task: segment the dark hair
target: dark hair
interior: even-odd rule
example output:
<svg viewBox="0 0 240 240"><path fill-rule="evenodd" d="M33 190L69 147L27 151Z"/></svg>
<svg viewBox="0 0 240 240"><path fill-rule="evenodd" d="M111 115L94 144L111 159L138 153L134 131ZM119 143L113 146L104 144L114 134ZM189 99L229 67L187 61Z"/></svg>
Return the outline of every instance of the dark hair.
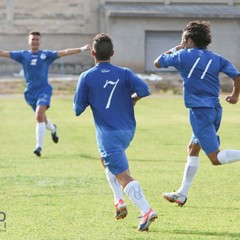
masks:
<svg viewBox="0 0 240 240"><path fill-rule="evenodd" d="M197 47L206 49L205 48L212 42L211 38L210 23L211 22L201 21L191 21L193 22L189 22L183 31L185 34L185 38L186 40L190 38L194 43L196 46Z"/></svg>
<svg viewBox="0 0 240 240"><path fill-rule="evenodd" d="M38 31L33 30L29 32L29 35L36 35L41 37L41 35L39 31Z"/></svg>
<svg viewBox="0 0 240 240"><path fill-rule="evenodd" d="M93 49L95 53L95 56L97 60L109 60L113 54L113 45L111 37L108 34L104 33L100 33L102 34L97 34L94 39L93 44Z"/></svg>

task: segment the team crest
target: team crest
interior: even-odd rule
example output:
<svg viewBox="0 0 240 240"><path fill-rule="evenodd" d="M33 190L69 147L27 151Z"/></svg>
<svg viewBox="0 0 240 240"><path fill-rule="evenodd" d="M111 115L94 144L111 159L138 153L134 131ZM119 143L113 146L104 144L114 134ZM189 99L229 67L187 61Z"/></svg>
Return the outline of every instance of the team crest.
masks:
<svg viewBox="0 0 240 240"><path fill-rule="evenodd" d="M40 56L40 57L42 60L46 59L46 54L42 53Z"/></svg>

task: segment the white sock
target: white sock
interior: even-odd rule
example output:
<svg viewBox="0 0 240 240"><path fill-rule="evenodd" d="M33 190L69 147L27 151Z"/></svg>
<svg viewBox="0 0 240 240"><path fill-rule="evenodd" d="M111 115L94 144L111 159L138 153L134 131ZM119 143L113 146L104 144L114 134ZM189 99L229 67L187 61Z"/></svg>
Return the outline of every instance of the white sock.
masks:
<svg viewBox="0 0 240 240"><path fill-rule="evenodd" d="M225 164L232 163L238 161L240 161L240 150L223 150L219 152L217 156L218 160L221 164Z"/></svg>
<svg viewBox="0 0 240 240"><path fill-rule="evenodd" d="M52 132L50 133L55 133L56 131L56 129L53 123L48 119L47 118L46 128Z"/></svg>
<svg viewBox="0 0 240 240"><path fill-rule="evenodd" d="M181 186L178 190L177 192L185 196L187 196L188 191L197 172L199 164L199 157L195 156L188 156L187 163L186 163L183 177Z"/></svg>
<svg viewBox="0 0 240 240"><path fill-rule="evenodd" d="M120 199L124 200L123 198L123 194L122 187L117 180L116 176L110 172L108 168L106 168L105 171L107 179L112 190L114 195L114 199L115 205L119 202Z"/></svg>
<svg viewBox="0 0 240 240"><path fill-rule="evenodd" d="M36 127L36 147L41 147L42 149L45 134L46 130L46 126L45 122L37 122Z"/></svg>
<svg viewBox="0 0 240 240"><path fill-rule="evenodd" d="M150 209L150 207L142 191L141 187L138 182L134 180L134 181L129 182L125 188L124 187L124 191L131 201L137 206L141 213L141 215L145 215Z"/></svg>

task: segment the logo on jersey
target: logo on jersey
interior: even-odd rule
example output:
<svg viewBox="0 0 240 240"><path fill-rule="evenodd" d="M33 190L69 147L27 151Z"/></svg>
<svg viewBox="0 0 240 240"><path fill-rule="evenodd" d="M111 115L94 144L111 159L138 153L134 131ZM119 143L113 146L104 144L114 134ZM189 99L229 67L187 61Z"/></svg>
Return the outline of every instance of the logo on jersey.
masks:
<svg viewBox="0 0 240 240"><path fill-rule="evenodd" d="M108 69L102 69L101 72L104 73L110 72L110 70Z"/></svg>
<svg viewBox="0 0 240 240"><path fill-rule="evenodd" d="M30 65L35 66L37 65L37 59L35 57L33 60L32 58Z"/></svg>
<svg viewBox="0 0 240 240"><path fill-rule="evenodd" d="M42 53L40 56L40 57L42 60L46 59L46 54Z"/></svg>

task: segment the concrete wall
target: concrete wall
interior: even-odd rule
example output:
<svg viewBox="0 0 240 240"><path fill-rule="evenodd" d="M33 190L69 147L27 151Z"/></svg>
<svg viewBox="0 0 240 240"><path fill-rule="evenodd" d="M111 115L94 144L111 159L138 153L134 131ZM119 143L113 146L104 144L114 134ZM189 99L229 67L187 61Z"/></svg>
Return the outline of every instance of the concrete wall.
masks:
<svg viewBox="0 0 240 240"><path fill-rule="evenodd" d="M113 38L116 52L112 60L113 63L129 67L136 71L140 72L144 72L145 54L145 31L157 31L166 30L181 31L185 24L192 19L184 18L179 19L170 18L166 19L162 18L140 17L111 17L105 16L103 11L101 11L101 5L106 2L143 3L147 2L144 0L70 0L66 1L60 0L0 0L0 48L6 50L13 50L28 49L27 40L28 32L33 29L39 30L42 34L42 49L51 49L55 50L81 46L92 42L93 37L100 32L108 32ZM213 42L210 48L231 59L239 68L240 62L239 46L240 38L240 22L232 18L227 19L209 19L212 23ZM58 59L52 65L50 69L50 73L65 73L78 74L93 65L93 60L88 52ZM197 4L207 4L216 3L234 6L240 6L240 0L152 0L148 3L171 4L188 4L192 3ZM18 72L21 68L20 64L8 59L0 58L0 74L12 74Z"/></svg>
<svg viewBox="0 0 240 240"><path fill-rule="evenodd" d="M34 29L40 31L42 34L42 49L51 49L55 50L81 46L87 43L91 43L93 36L97 33L99 28L98 23L98 9L99 5L98 0L70 0L66 1L56 0L20 0L0 0L0 48L4 50L13 50L28 49L27 38L29 31ZM93 65L93 60L87 53L83 53L58 59L52 65L49 72L56 73L71 73L76 74ZM11 60L0 58L0 74L4 74L18 72L22 67L18 64Z"/></svg>
<svg viewBox="0 0 240 240"><path fill-rule="evenodd" d="M146 18L148 19L136 18L132 19L126 18L116 18L110 20L108 26L102 31L106 31L113 37L115 49L115 55L111 61L120 65L127 66L138 72L143 72L145 65L145 31L182 31L183 27L193 19L182 19ZM235 64L240 70L240 50L239 46L240 36L240 26L239 21L232 19L207 19L211 22L212 38L212 42L209 46L209 49L218 53L225 57ZM164 51L168 49L163 49Z"/></svg>
<svg viewBox="0 0 240 240"><path fill-rule="evenodd" d="M178 17L174 16L152 16L148 13L144 18L142 13L138 16L132 7L125 8L125 13L122 7L117 14L116 10L108 6L108 10L102 7L100 14L100 27L101 31L109 33L113 37L115 49L115 55L113 58L113 62L117 64L127 66L138 72L145 72L145 66L146 53L145 44L145 35L146 31L181 31L189 21L203 19L211 22L212 40L212 44L209 45L209 49L214 51L222 55L228 59L240 69L240 56L239 52L240 32L240 20L239 16L235 16L230 13L213 17L205 15L206 18L185 16L185 15L180 16L178 11ZM235 7L239 4L239 0L220 0L212 1L198 0L194 1L186 0L171 0L167 1L162 0L158 1L150 1L157 3L161 2L162 6L172 4L177 4L179 10L182 6L179 3L185 3L183 6L189 6L185 4L190 2L194 5L202 3L206 4L215 3L223 4L231 7ZM133 1L132 2L140 3L138 2L146 3L146 1ZM143 12L147 14L147 10L139 8ZM116 2L112 0L106 1L114 3ZM127 2L123 0L118 1L119 2ZM215 14L212 10L213 16ZM164 51L168 49L163 49Z"/></svg>

